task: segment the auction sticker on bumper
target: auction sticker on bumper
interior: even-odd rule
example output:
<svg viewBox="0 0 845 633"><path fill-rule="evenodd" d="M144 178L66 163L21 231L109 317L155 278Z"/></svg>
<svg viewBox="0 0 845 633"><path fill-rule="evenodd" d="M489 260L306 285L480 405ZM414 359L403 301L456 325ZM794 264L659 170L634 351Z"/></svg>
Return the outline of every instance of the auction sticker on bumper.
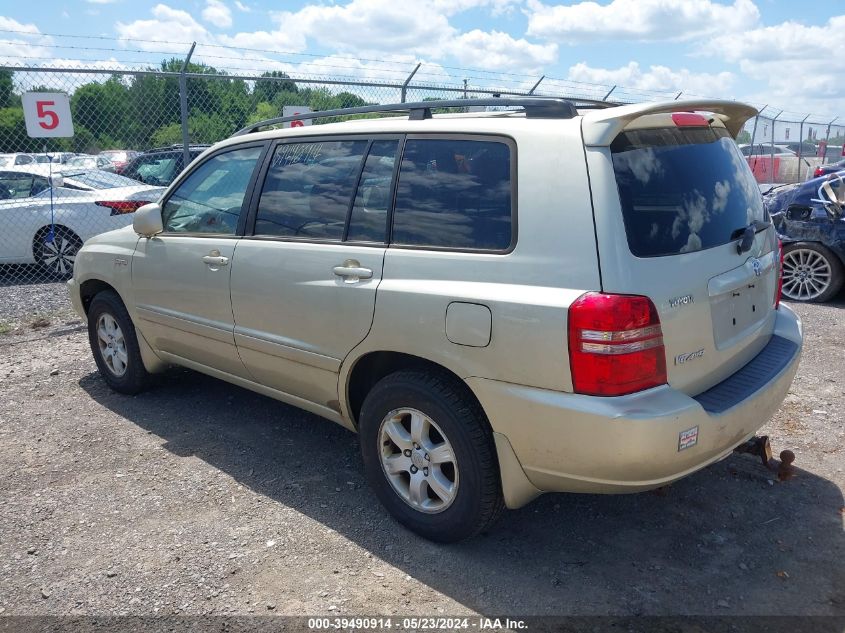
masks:
<svg viewBox="0 0 845 633"><path fill-rule="evenodd" d="M699 426L696 426L692 428L679 433L678 451L680 451L691 447L697 444Z"/></svg>

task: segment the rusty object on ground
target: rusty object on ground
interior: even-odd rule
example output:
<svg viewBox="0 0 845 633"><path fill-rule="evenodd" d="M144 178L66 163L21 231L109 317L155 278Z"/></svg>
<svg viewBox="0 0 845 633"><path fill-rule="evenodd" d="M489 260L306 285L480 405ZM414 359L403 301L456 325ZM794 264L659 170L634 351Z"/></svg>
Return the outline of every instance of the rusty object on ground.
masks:
<svg viewBox="0 0 845 633"><path fill-rule="evenodd" d="M755 436L737 447L733 450L738 453L746 453L760 457L762 464L771 471L777 473L777 477L779 481L784 481L794 476L795 473L793 465L795 458L794 452L790 450L784 450L779 454L780 460L773 459L771 444L768 436Z"/></svg>

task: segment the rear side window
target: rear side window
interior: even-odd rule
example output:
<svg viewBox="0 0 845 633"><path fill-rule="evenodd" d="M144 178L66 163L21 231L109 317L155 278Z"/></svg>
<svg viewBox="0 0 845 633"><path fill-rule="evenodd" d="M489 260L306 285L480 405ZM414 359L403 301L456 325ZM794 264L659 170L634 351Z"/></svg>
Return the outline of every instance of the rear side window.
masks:
<svg viewBox="0 0 845 633"><path fill-rule="evenodd" d="M628 131L619 135L610 146L629 248L634 255L641 257L665 256L702 250L728 243L735 232L753 222L767 220L758 186L745 159L726 130L722 128L663 128Z"/></svg>
<svg viewBox="0 0 845 633"><path fill-rule="evenodd" d="M283 143L277 147L267 174L257 209L255 235L278 236L339 240L343 238L348 211L350 207L368 142L364 140Z"/></svg>
<svg viewBox="0 0 845 633"><path fill-rule="evenodd" d="M409 139L406 143L399 174L393 223L392 242L396 244L467 249L506 250L512 242L512 216L511 147L504 142L483 140Z"/></svg>

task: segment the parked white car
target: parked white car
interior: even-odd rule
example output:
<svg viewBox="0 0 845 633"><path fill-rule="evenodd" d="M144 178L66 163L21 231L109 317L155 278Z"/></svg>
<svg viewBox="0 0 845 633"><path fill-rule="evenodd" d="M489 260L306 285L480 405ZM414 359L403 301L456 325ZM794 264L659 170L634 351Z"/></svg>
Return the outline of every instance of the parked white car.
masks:
<svg viewBox="0 0 845 633"><path fill-rule="evenodd" d="M109 158L105 156L90 156L82 155L69 158L66 163L67 166L79 169L96 169L113 173L116 171L115 166Z"/></svg>
<svg viewBox="0 0 845 633"><path fill-rule="evenodd" d="M382 504L403 524L432 540L455 541L487 529L503 507L520 507L544 491L626 493L658 488L724 458L765 424L784 399L797 369L802 345L801 320L780 301L780 247L752 174L732 138L756 109L733 101L651 103L580 111L569 101L532 98L431 102L341 110L312 116L369 114L378 110L409 111L408 115L261 131L251 128L210 148L194 161L157 202L137 210L132 227L95 237L82 248L69 286L74 308L88 324L90 347L104 381L120 393L138 393L152 373L179 364L300 407L358 432L366 476ZM522 105L522 110L437 115L432 108L465 106Z"/></svg>
<svg viewBox="0 0 845 633"><path fill-rule="evenodd" d="M17 167L0 167L0 264L40 264L51 274L62 277L69 276L72 272L77 251L87 239L97 234L131 224L131 213L144 204L159 198L162 188L141 185L136 181L113 174L96 170L83 170L57 165L52 166L53 182L53 211L51 215L50 167L45 164Z"/></svg>

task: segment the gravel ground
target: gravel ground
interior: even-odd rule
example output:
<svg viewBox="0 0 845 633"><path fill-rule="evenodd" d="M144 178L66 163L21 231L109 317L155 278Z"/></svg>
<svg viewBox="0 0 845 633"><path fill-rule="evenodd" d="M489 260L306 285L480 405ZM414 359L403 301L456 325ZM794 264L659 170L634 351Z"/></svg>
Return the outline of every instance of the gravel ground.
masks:
<svg viewBox="0 0 845 633"><path fill-rule="evenodd" d="M15 266L5 265L0 267L0 326L5 326L3 330L43 316L68 316L73 314L65 282L57 281L42 273L34 266Z"/></svg>
<svg viewBox="0 0 845 633"><path fill-rule="evenodd" d="M344 429L293 408L190 371L175 369L163 375L154 389L134 398L111 393L97 375L81 323L59 319L38 331L26 327L0 337L0 614L41 614L325 614L329 615L588 614L775 614L780 615L845 614L843 511L845 390L845 302L820 306L796 306L806 323L805 357L789 397L766 429L777 451L789 447L797 453L797 477L780 484L753 457L737 454L658 493L619 496L547 494L521 510L508 512L490 532L458 546L438 546L415 537L389 518L364 483L355 436Z"/></svg>

